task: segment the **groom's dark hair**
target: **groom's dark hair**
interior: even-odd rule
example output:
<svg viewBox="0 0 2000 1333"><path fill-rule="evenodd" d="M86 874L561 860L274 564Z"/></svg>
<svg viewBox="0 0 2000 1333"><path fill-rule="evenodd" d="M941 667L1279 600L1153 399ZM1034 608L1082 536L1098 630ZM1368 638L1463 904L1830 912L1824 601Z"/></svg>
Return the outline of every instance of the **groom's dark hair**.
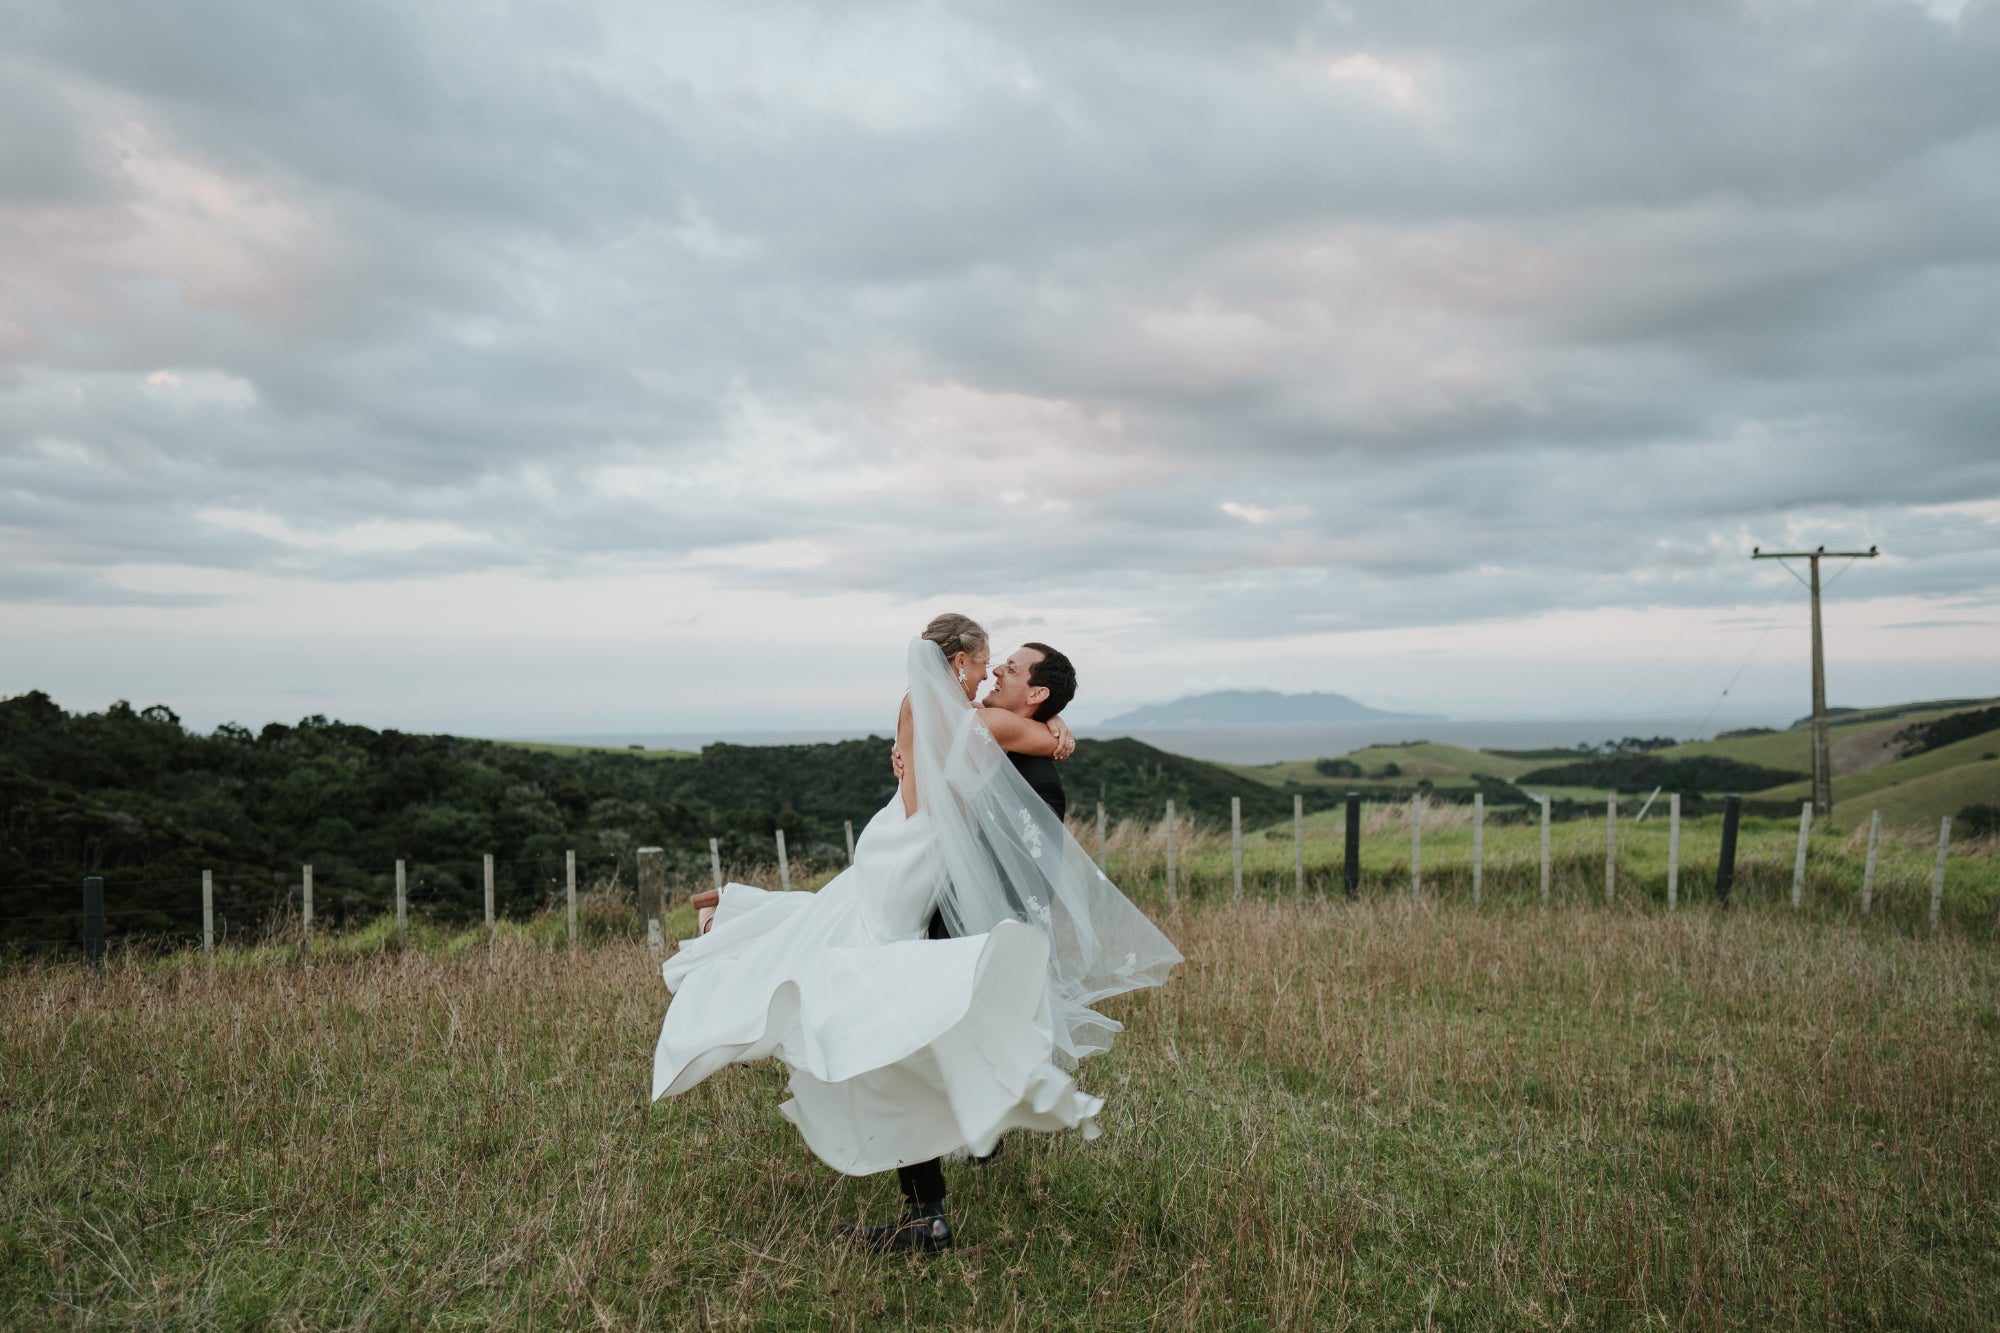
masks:
<svg viewBox="0 0 2000 1333"><path fill-rule="evenodd" d="M1029 642L1022 645L1042 654L1042 660L1029 670L1028 686L1048 688L1049 695L1033 714L1034 720L1045 722L1059 714L1074 698L1077 685L1074 667L1066 655L1043 643Z"/></svg>

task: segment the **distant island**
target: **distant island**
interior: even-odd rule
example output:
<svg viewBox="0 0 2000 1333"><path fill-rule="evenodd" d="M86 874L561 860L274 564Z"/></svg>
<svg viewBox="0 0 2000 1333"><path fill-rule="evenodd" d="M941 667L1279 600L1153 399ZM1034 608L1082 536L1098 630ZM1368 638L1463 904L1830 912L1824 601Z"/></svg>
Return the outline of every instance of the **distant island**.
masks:
<svg viewBox="0 0 2000 1333"><path fill-rule="evenodd" d="M1108 719L1097 728L1116 726L1135 727L1270 725L1387 720L1438 720L1437 715L1392 712L1374 709L1336 693L1287 694L1271 690L1225 690L1191 696L1166 703L1144 706Z"/></svg>

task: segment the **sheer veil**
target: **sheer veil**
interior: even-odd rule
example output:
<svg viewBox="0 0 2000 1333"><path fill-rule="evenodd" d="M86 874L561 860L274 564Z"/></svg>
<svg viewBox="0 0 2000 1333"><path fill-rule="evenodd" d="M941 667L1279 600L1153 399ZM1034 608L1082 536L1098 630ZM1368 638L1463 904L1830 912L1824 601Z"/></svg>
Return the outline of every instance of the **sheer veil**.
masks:
<svg viewBox="0 0 2000 1333"><path fill-rule="evenodd" d="M908 670L915 739L911 761L921 809L927 811L949 879L939 908L955 936L983 935L1004 919L1036 924L1049 938L1049 987L1057 1053L1065 1064L1107 1049L1121 1025L1089 1007L1105 997L1162 983L1182 956L1152 922L1116 889L1004 754L951 674L939 646L919 637L908 648Z"/></svg>

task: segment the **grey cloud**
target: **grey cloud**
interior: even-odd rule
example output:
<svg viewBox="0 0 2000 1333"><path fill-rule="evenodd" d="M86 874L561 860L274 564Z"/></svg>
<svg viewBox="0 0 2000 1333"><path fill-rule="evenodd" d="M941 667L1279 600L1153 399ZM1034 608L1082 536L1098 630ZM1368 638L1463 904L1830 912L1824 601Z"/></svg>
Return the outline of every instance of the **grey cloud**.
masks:
<svg viewBox="0 0 2000 1333"><path fill-rule="evenodd" d="M84 246L36 302L0 305L0 532L44 555L35 597L91 588L106 565L160 561L366 579L502 566L584 577L617 561L671 563L788 533L833 552L826 568L742 580L920 592L935 568L999 568L1028 544L1027 588L1055 600L1129 599L1167 626L1254 637L1343 624L1444 623L1611 602L1699 602L1742 571L1735 545L1807 505L1831 535L1892 541L1909 507L1997 495L2000 146L2000 5L1975 3L1952 25L1896 0L1789 7L1417 6L987 6L901 15L950 66L948 90L876 119L729 65L630 49L639 9L527 7L500 13L353 3L297 11L219 0L151 9L92 2L17 6L26 36L8 96L59 131L0 160L0 234L47 245L20 201L67 209L112 233L143 224L139 185L105 167L104 108L132 107L168 151L281 201L314 230L270 243L271 297L231 302ZM986 450L994 479L1036 431L1072 429L1026 479L1069 503L1058 515L974 494L934 530L880 518L931 495L855 495L832 484L933 451ZM913 383L1064 406L1116 426L927 427L895 419L879 399ZM393 552L297 546L192 521L216 507L271 512L310 534L377 519L458 524L477 539ZM1998 582L1987 522L1926 536L1871 588L1971 595ZM785 472L781 513L755 487L698 480L715 461L756 452L745 404L835 444ZM170 410L138 384L154 368L223 372L255 390L250 405ZM1408 65L1416 109L1327 70L1355 53ZM686 483L625 495L591 489L597 468L654 467ZM835 9L792 13L805 50L862 21ZM702 42L750 19L689 8L675 19ZM31 445L78 441L105 461L81 473ZM1247 524L1222 501L1303 514Z"/></svg>

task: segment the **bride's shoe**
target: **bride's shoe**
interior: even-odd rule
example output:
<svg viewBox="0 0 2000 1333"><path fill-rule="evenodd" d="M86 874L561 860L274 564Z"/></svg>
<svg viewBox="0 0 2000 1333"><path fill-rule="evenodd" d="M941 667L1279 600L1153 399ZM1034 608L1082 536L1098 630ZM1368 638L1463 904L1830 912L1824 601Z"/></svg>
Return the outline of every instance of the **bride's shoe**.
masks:
<svg viewBox="0 0 2000 1333"><path fill-rule="evenodd" d="M841 1224L839 1234L858 1247L874 1253L939 1252L953 1248L953 1237L941 1203L908 1210L896 1223L876 1226Z"/></svg>

